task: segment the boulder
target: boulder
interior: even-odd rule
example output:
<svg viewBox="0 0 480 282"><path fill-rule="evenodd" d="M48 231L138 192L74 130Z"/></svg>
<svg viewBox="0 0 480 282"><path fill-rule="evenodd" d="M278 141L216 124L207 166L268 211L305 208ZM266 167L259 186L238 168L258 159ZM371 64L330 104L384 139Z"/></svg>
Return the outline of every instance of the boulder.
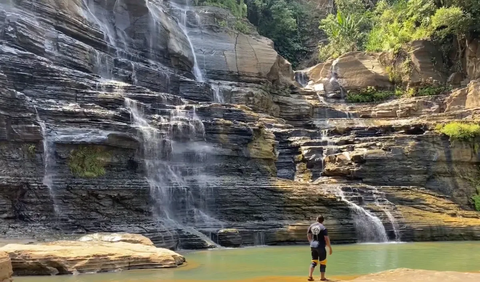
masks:
<svg viewBox="0 0 480 282"><path fill-rule="evenodd" d="M96 234L91 234L83 236L84 237L79 238L79 241L86 242L91 242L89 241L98 242L122 242L134 244L140 244L148 246L154 246L153 242L148 238L144 236L138 234L120 233L94 233Z"/></svg>
<svg viewBox="0 0 480 282"><path fill-rule="evenodd" d="M468 41L467 42L467 47L465 51L466 66L467 74L468 78L472 80L480 78L480 41L477 39L473 39Z"/></svg>
<svg viewBox="0 0 480 282"><path fill-rule="evenodd" d="M4 252L0 252L0 282L9 282L13 281L11 277L12 277L12 273L13 274L11 261L9 256L8 253Z"/></svg>
<svg viewBox="0 0 480 282"><path fill-rule="evenodd" d="M123 242L115 242L111 243L98 241L57 241L48 243L27 245L17 244L9 244L1 248L0 250L8 253L12 262L13 271L15 275L50 275L84 273L93 273L137 269L166 268L176 267L186 262L184 257L170 250L142 244L135 244Z"/></svg>
<svg viewBox="0 0 480 282"><path fill-rule="evenodd" d="M224 247L240 247L242 244L242 237L238 230L236 229L220 229L217 234L217 238L218 244Z"/></svg>
<svg viewBox="0 0 480 282"><path fill-rule="evenodd" d="M228 27L222 27L217 23L222 22L228 23L233 17L223 9L216 7L210 7L202 6L195 9L196 13L199 15L200 21L188 21L191 26L202 27L202 30L197 30L191 29L189 36L196 50L197 60L205 71L209 79L250 82L256 82L269 81L275 84L292 84L294 75L291 64L279 55L273 47L273 41L265 37L260 36L250 24L246 23L250 30L245 33L239 32Z"/></svg>
<svg viewBox="0 0 480 282"><path fill-rule="evenodd" d="M410 61L411 61L409 74L406 82L411 85L423 84L427 82L438 82L443 84L447 81L446 68L444 64L442 55L436 45L430 41L426 40L416 40L411 43L409 47L411 51L408 52Z"/></svg>
<svg viewBox="0 0 480 282"><path fill-rule="evenodd" d="M380 60L380 54L360 52L350 52L341 56L335 60L330 60L324 63L319 64L307 70L308 77L316 84L324 83L326 92L336 90L334 85L330 85L330 79L333 73L337 73L338 77L338 81L341 86L347 90L358 90L373 86L380 88L387 88L392 86L387 72Z"/></svg>
<svg viewBox="0 0 480 282"><path fill-rule="evenodd" d="M474 109L480 107L480 80L474 80L469 83L467 87L459 89L451 93L445 100L445 111L447 112L465 109Z"/></svg>

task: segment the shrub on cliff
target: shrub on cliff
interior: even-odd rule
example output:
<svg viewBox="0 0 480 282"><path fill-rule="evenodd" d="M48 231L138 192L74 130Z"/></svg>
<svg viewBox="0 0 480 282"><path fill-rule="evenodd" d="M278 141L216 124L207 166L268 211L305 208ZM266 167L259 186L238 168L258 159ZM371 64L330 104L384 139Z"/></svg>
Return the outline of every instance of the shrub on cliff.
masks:
<svg viewBox="0 0 480 282"><path fill-rule="evenodd" d="M378 90L374 87L366 87L368 88L362 90L359 92L351 92L347 94L346 101L350 103L358 103L379 102L384 101L389 99L396 95L397 94L393 91L385 90Z"/></svg>
<svg viewBox="0 0 480 282"><path fill-rule="evenodd" d="M480 12L474 12L480 8L465 2L474 0L454 1L416 0L380 0L374 7L367 5L368 1L356 0L352 1L342 0L335 0L338 9L337 17L350 18L354 24L345 25L345 21L335 20L333 15L322 21L320 28L324 30L329 38L329 43L320 46L320 55L323 60L328 57L335 57L345 52L355 50L378 51L397 51L405 44L420 39L432 39L440 41L450 36L454 36L458 40L462 40L467 32L472 31L472 16L471 11L480 18ZM335 33L330 32L333 28L349 32ZM451 40L442 43L451 45ZM363 24L358 20L363 19Z"/></svg>
<svg viewBox="0 0 480 282"><path fill-rule="evenodd" d="M469 141L473 141L475 138L480 137L480 124L468 123L455 122L451 122L444 125L439 125L436 129L437 131L450 137L451 140Z"/></svg>
<svg viewBox="0 0 480 282"><path fill-rule="evenodd" d="M475 210L480 211L480 194L476 195L475 194L472 198L472 200L474 204Z"/></svg>
<svg viewBox="0 0 480 282"><path fill-rule="evenodd" d="M68 164L71 171L76 177L93 178L98 177L106 174L105 166L108 161L110 157L109 153L105 151L103 147L94 147L90 146L88 147L81 147L77 149L72 150L69 157Z"/></svg>

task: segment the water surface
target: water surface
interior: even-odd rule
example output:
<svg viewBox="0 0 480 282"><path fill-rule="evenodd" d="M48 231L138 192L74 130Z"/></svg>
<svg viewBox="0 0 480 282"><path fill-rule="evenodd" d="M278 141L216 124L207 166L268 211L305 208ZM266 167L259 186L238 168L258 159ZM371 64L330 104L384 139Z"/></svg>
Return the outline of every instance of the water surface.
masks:
<svg viewBox="0 0 480 282"><path fill-rule="evenodd" d="M310 252L308 246L288 246L286 247L262 247L235 249L224 249L184 253L189 266L173 269L124 271L126 272L89 275L45 277L16 277L14 282L154 282L165 281L169 282L218 281L305 281L310 261ZM480 242L437 242L433 243L366 244L361 244L333 246L333 255L328 257L327 275L344 278L398 268L407 268L446 271L480 272ZM318 276L318 267L315 274Z"/></svg>

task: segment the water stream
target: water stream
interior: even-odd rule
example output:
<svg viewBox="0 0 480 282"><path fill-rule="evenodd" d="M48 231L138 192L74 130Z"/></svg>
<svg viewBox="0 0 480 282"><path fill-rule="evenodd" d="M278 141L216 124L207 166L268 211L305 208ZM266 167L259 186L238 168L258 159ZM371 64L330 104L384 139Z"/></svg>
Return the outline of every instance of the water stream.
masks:
<svg viewBox="0 0 480 282"><path fill-rule="evenodd" d="M188 17L187 12L191 11L189 4L189 0L185 0L186 5L182 5L172 2L169 4L177 11L179 19L178 18L179 25L187 40L189 44L193 57L193 73L195 77L197 82L205 82L202 71L200 70L197 59L194 47L189 36L188 23ZM147 1L147 6L150 10L153 8L151 3Z"/></svg>
<svg viewBox="0 0 480 282"><path fill-rule="evenodd" d="M44 185L48 187L49 191L50 198L52 199L55 216L59 215L59 207L58 207L56 194L53 185L53 172L52 167L53 163L52 155L54 151L53 144L49 138L46 124L40 117L38 112L35 107L37 121L40 126L43 140L43 152L44 172L44 176L42 182Z"/></svg>
<svg viewBox="0 0 480 282"><path fill-rule="evenodd" d="M370 212L347 198L343 190L339 187L334 189L333 193L337 196L344 202L348 205L353 214L353 221L355 228L358 240L358 242L388 242L388 237L385 228L381 220Z"/></svg>

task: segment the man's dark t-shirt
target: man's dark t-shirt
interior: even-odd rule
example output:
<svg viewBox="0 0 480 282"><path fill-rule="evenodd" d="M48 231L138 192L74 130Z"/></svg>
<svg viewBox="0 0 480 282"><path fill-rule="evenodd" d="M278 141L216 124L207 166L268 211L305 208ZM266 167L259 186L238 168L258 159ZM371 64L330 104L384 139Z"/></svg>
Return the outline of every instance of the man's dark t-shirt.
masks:
<svg viewBox="0 0 480 282"><path fill-rule="evenodd" d="M328 232L326 228L323 224L317 222L312 224L311 224L307 232L308 234L312 234L313 239L310 245L313 248L325 248L326 244L324 236L328 236Z"/></svg>

